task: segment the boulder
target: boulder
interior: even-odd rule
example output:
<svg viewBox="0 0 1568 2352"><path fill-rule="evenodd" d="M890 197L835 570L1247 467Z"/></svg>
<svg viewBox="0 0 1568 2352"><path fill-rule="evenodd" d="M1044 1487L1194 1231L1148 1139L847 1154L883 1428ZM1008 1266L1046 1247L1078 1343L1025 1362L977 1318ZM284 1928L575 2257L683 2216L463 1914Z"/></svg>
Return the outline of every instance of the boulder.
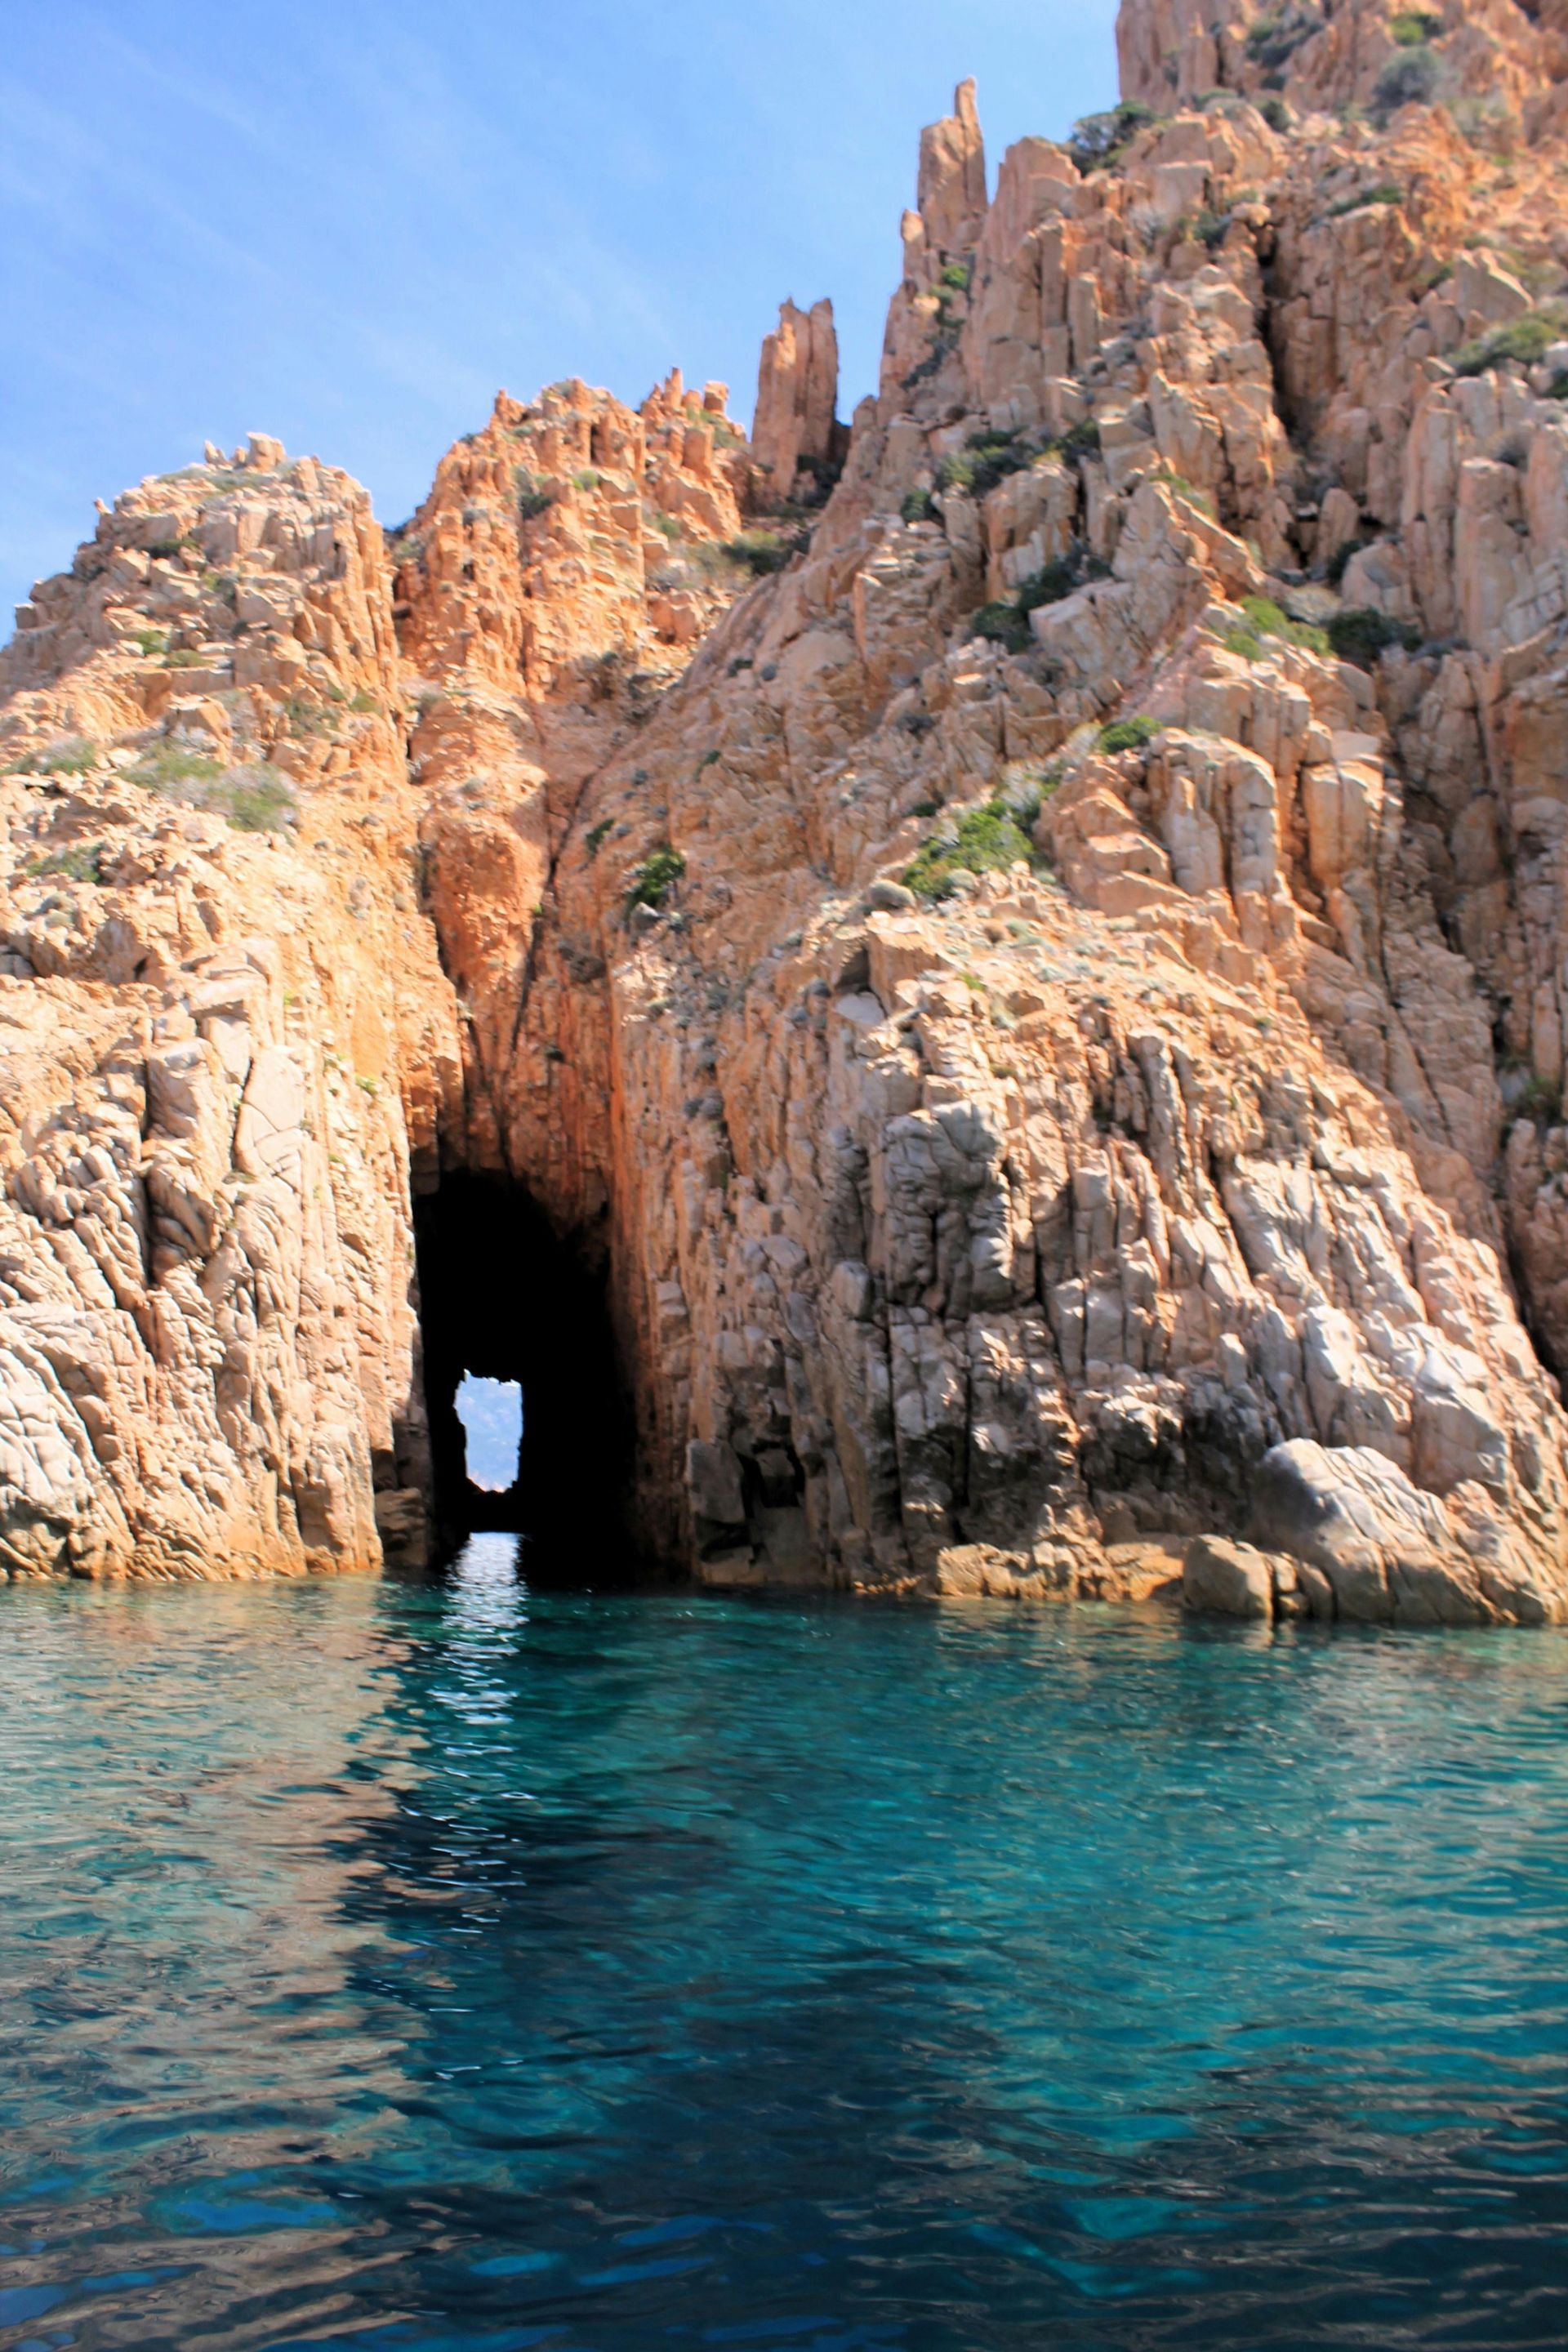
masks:
<svg viewBox="0 0 1568 2352"><path fill-rule="evenodd" d="M1253 1498L1250 1530L1261 1541L1288 1553L1327 1580L1336 1617L1367 1622L1485 1622L1519 1612L1485 1553L1485 1541L1472 1520L1452 1518L1442 1499L1416 1486L1399 1465L1369 1445L1326 1446L1299 1439L1271 1449L1260 1466Z"/></svg>
<svg viewBox="0 0 1568 2352"><path fill-rule="evenodd" d="M1268 1622L1274 1614L1273 1577L1268 1556L1248 1545L1205 1535L1195 1539L1187 1549L1184 1563L1182 1584L1184 1606L1196 1613Z"/></svg>

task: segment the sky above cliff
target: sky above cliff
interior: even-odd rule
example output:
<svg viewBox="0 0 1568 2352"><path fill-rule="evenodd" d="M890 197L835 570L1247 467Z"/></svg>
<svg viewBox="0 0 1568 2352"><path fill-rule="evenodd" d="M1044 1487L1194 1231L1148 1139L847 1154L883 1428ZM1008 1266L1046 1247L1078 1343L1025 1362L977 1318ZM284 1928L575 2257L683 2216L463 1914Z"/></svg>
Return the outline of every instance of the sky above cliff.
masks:
<svg viewBox="0 0 1568 2352"><path fill-rule="evenodd" d="M900 267L899 214L913 198L919 127L947 110L957 78L976 74L991 170L1014 138L1053 134L1114 97L1113 0L1035 0L1028 9L984 8L969 0L716 0L682 11L647 0L161 0L157 9L10 0L0 70L0 633L35 576L62 568L92 524L92 499L260 428L348 468L369 485L384 522L412 510L450 440L481 422L500 384L522 396L574 373L637 403L670 365L731 383L734 412L750 424L758 349L783 298L834 297L843 348L842 413L874 385L884 310Z"/></svg>

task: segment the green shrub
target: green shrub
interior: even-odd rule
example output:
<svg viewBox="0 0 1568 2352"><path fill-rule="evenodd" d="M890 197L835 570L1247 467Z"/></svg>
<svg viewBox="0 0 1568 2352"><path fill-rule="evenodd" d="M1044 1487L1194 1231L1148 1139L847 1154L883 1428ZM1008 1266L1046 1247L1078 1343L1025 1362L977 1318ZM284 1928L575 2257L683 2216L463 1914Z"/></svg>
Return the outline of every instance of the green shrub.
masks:
<svg viewBox="0 0 1568 2352"><path fill-rule="evenodd" d="M520 519L525 521L532 520L545 511L553 501L553 495L549 489L542 488L527 467L518 463L512 469L512 481Z"/></svg>
<svg viewBox="0 0 1568 2352"><path fill-rule="evenodd" d="M1140 715L1102 726L1098 738L1098 750L1108 754L1115 754L1143 748L1161 732L1161 723L1147 715Z"/></svg>
<svg viewBox="0 0 1568 2352"><path fill-rule="evenodd" d="M165 740L155 745L125 772L128 781L158 793L182 797L179 787L213 782L223 773L221 763L213 757Z"/></svg>
<svg viewBox="0 0 1568 2352"><path fill-rule="evenodd" d="M1027 578L1020 585L1016 601L1025 614L1068 598L1089 578L1104 575L1106 568L1079 549L1068 557L1056 559Z"/></svg>
<svg viewBox="0 0 1568 2352"><path fill-rule="evenodd" d="M1197 214L1191 226L1191 233L1194 240L1202 243L1212 252L1223 242L1231 224L1230 213L1220 214L1205 207Z"/></svg>
<svg viewBox="0 0 1568 2352"><path fill-rule="evenodd" d="M1263 647L1261 639L1255 634L1237 625L1227 630L1224 642L1229 651L1250 661L1256 661L1261 657Z"/></svg>
<svg viewBox="0 0 1568 2352"><path fill-rule="evenodd" d="M958 870L978 873L1005 869L1021 858L1033 860L1033 846L1024 824L1028 812L998 795L983 806L964 813L948 836L934 836L926 843L903 875L904 885L928 902L946 897Z"/></svg>
<svg viewBox="0 0 1568 2352"><path fill-rule="evenodd" d="M1056 791L1064 772L1063 763L1059 761L1042 767L1031 763L1014 762L1004 771L1005 788L1000 797L1012 814L1016 824L1030 837L1044 803Z"/></svg>
<svg viewBox="0 0 1568 2352"><path fill-rule="evenodd" d="M1189 504L1214 520L1217 520L1217 509L1211 494L1198 488L1170 467L1161 464L1153 468L1149 478L1152 481L1164 483Z"/></svg>
<svg viewBox="0 0 1568 2352"><path fill-rule="evenodd" d="M1009 652L1019 653L1026 649L1031 640L1031 633L1026 614L1014 603L996 601L984 605L973 615L971 625L972 635L988 641L1003 644Z"/></svg>
<svg viewBox="0 0 1568 2352"><path fill-rule="evenodd" d="M292 695L286 698L281 705L288 733L293 739L301 740L331 737L335 733L336 722L334 713L301 695Z"/></svg>
<svg viewBox="0 0 1568 2352"><path fill-rule="evenodd" d="M931 345L925 357L909 369L902 380L904 390L912 391L921 383L938 374L948 358L957 347L958 332L948 315L944 297L933 323Z"/></svg>
<svg viewBox="0 0 1568 2352"><path fill-rule="evenodd" d="M1547 1126L1560 1122L1563 1108L1563 1088L1560 1082L1552 1082L1532 1073L1522 1091L1516 1106L1516 1115Z"/></svg>
<svg viewBox="0 0 1568 2352"><path fill-rule="evenodd" d="M1276 602L1265 597L1253 595L1243 598L1241 606L1250 628L1246 632L1260 638L1272 636L1325 656L1331 651L1331 642L1327 631L1319 625L1291 620Z"/></svg>
<svg viewBox="0 0 1568 2352"><path fill-rule="evenodd" d="M1135 100L1123 100L1112 110L1083 118L1075 123L1066 144L1079 172L1089 173L1110 165L1139 131L1161 119L1150 107Z"/></svg>
<svg viewBox="0 0 1568 2352"><path fill-rule="evenodd" d="M1078 421L1062 435L1047 445L1047 454L1073 464L1079 464L1086 457L1099 453L1100 446L1100 432L1098 423L1091 415Z"/></svg>
<svg viewBox="0 0 1568 2352"><path fill-rule="evenodd" d="M981 499L1005 477L1026 468L1037 453L1034 447L1012 432L987 430L970 436L963 451L952 453L942 460L938 471L938 484L943 490L955 488Z"/></svg>
<svg viewBox="0 0 1568 2352"><path fill-rule="evenodd" d="M78 774L86 772L96 764L97 750L88 739L77 736L58 739L37 751L20 756L7 764L7 772L17 774Z"/></svg>
<svg viewBox="0 0 1568 2352"><path fill-rule="evenodd" d="M187 648L175 648L164 654L164 667L192 667L204 666L206 658L199 650Z"/></svg>
<svg viewBox="0 0 1568 2352"><path fill-rule="evenodd" d="M1549 346L1568 335L1568 305L1550 303L1510 320L1462 347L1452 362L1460 376L1475 376L1492 367L1512 362L1530 366L1542 359Z"/></svg>
<svg viewBox="0 0 1568 2352"><path fill-rule="evenodd" d="M270 833L285 829L297 810L294 796L279 772L268 764L259 762L229 769L205 796L205 806L222 814L234 830L249 833Z"/></svg>
<svg viewBox="0 0 1568 2352"><path fill-rule="evenodd" d="M595 824L584 834L584 850L586 858L591 862L595 856L613 828L614 820L607 818Z"/></svg>
<svg viewBox="0 0 1568 2352"><path fill-rule="evenodd" d="M163 652L168 641L168 632L164 629L148 625L129 632L130 640L144 656L151 656Z"/></svg>
<svg viewBox="0 0 1568 2352"><path fill-rule="evenodd" d="M1483 95L1464 94L1445 101L1447 112L1468 143L1496 156L1510 159L1514 153L1520 128L1519 120L1503 93L1495 90Z"/></svg>
<svg viewBox="0 0 1568 2352"><path fill-rule="evenodd" d="M938 277L938 296L935 324L941 340L950 344L957 339L961 322L954 314L953 304L960 297L967 294L972 279L972 265L952 261L944 265Z"/></svg>
<svg viewBox="0 0 1568 2352"><path fill-rule="evenodd" d="M1264 633L1279 633L1287 625L1287 616L1281 607L1273 600L1258 595L1248 595L1242 600L1242 608L1254 627Z"/></svg>
<svg viewBox="0 0 1568 2352"><path fill-rule="evenodd" d="M686 871L686 862L683 856L667 843L657 847L633 871L625 902L626 911L628 916L637 906L645 905L657 908L662 905L669 888Z"/></svg>
<svg viewBox="0 0 1568 2352"><path fill-rule="evenodd" d="M1322 28L1322 19L1315 8L1289 5L1254 21L1247 34L1247 47L1251 61L1270 72L1279 72L1301 45Z"/></svg>
<svg viewBox="0 0 1568 2352"><path fill-rule="evenodd" d="M1363 208L1396 205L1404 201L1404 191L1397 183L1384 182L1341 199L1329 206L1324 216L1328 220L1343 217Z"/></svg>
<svg viewBox="0 0 1568 2352"><path fill-rule="evenodd" d="M574 485L584 492L595 492L601 485L602 476L591 467L574 472L573 478Z"/></svg>
<svg viewBox="0 0 1568 2352"><path fill-rule="evenodd" d="M1413 625L1393 621L1372 607L1352 607L1331 615L1323 630L1335 655L1368 670L1381 655L1394 646L1413 651L1421 642L1419 631Z"/></svg>
<svg viewBox="0 0 1568 2352"><path fill-rule="evenodd" d="M347 707L350 713L355 715L374 715L379 713L380 707L375 698L367 691L360 688L350 698Z"/></svg>
<svg viewBox="0 0 1568 2352"><path fill-rule="evenodd" d="M1278 133L1284 134L1291 128L1293 120L1289 108L1281 98L1271 94L1261 100L1258 110L1268 126Z"/></svg>
<svg viewBox="0 0 1568 2352"><path fill-rule="evenodd" d="M940 519L931 488L921 488L909 491L902 501L900 509L901 520L910 524Z"/></svg>
<svg viewBox="0 0 1568 2352"><path fill-rule="evenodd" d="M1089 578L1104 575L1106 568L1079 547L1068 557L1057 559L1021 583L1012 601L988 603L973 617L972 634L1004 645L1014 653L1025 651L1033 640L1027 616L1037 609L1065 599Z"/></svg>
<svg viewBox="0 0 1568 2352"><path fill-rule="evenodd" d="M1441 62L1436 51L1424 42L1403 49L1384 67L1375 84L1372 110L1373 120L1381 125L1405 104L1430 104L1441 79Z"/></svg>
<svg viewBox="0 0 1568 2352"><path fill-rule="evenodd" d="M781 571L795 553L804 551L809 543L808 534L798 532L787 537L778 532L765 530L751 530L737 539L724 543L722 553L733 562L749 570L755 578Z"/></svg>
<svg viewBox="0 0 1568 2352"><path fill-rule="evenodd" d="M86 884L101 885L104 879L102 866L105 846L101 842L77 845L29 861L23 869L30 878L38 879L58 877Z"/></svg>
<svg viewBox="0 0 1568 2352"><path fill-rule="evenodd" d="M221 815L237 831L258 833L282 830L296 812L296 801L286 782L268 762L249 762L226 766L214 757L165 740L153 747L125 775L127 781L163 797Z"/></svg>
<svg viewBox="0 0 1568 2352"><path fill-rule="evenodd" d="M1390 34L1395 44L1404 48L1415 48L1425 45L1440 34L1443 28L1442 16L1425 11L1402 11L1392 18L1389 27Z"/></svg>

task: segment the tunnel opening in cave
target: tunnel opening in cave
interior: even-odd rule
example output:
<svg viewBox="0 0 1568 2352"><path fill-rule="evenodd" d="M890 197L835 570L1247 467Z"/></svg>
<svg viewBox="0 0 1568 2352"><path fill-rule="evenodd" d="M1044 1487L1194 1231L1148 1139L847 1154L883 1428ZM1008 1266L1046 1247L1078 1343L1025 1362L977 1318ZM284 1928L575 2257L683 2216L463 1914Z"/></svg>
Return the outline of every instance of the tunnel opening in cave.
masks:
<svg viewBox="0 0 1568 2352"><path fill-rule="evenodd" d="M619 1370L603 1276L572 1241L559 1236L524 1188L507 1181L459 1171L444 1175L437 1188L414 1203L437 1553L447 1559L473 1533L503 1531L525 1538L529 1574L598 1582L626 1559L625 1511L630 1457L630 1418Z"/></svg>

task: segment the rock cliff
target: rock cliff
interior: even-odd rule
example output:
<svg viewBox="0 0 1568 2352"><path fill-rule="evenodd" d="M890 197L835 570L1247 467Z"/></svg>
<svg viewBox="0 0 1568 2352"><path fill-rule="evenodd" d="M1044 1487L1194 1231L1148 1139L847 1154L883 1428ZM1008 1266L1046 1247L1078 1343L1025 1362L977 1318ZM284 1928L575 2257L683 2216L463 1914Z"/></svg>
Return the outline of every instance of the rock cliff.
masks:
<svg viewBox="0 0 1568 2352"><path fill-rule="evenodd" d="M1568 1131L1561 1104L1568 1025L1568 245L1560 227L1568 16L1553 0L1401 13L1364 1L1125 0L1119 107L987 169L973 86L924 137L877 393L838 426L832 310L785 306L763 350L753 439L674 375L636 412L576 383L511 400L447 454L417 515L384 534L353 482L265 438L122 495L64 575L39 584L0 664L0 805L9 871L0 1046L0 1563L13 1574L235 1573L419 1559L432 1496L414 1225L456 1182L502 1179L604 1292L633 1425L627 1507L649 1550L707 1580L1135 1599L1186 1573L1193 1600L1244 1614L1525 1623L1568 1616ZM617 1465L586 1414L570 1475L602 1486Z"/></svg>

